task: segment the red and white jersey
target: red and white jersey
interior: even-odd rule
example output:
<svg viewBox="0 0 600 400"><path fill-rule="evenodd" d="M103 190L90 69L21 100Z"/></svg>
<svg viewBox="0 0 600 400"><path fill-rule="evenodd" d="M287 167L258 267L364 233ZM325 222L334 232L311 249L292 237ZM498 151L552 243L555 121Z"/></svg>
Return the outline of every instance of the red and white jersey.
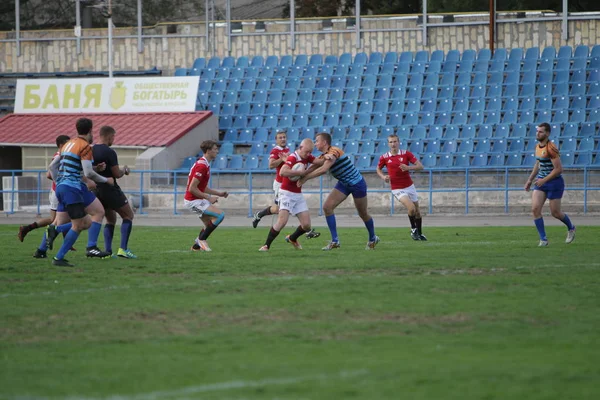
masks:
<svg viewBox="0 0 600 400"><path fill-rule="evenodd" d="M283 153L289 153L290 148L286 147L285 148L278 146L276 146L271 150L269 158L274 160L278 160L280 158L280 154ZM283 165L283 163L281 163L276 169L276 174L275 181L282 183L283 181L282 177L280 175L280 170Z"/></svg>
<svg viewBox="0 0 600 400"><path fill-rule="evenodd" d="M190 201L198 199L195 195L191 193L190 188L193 179L196 178L199 182L197 186L198 190L202 192L205 192L207 186L210 178L210 166L208 161L204 157L200 157L191 168L188 176L188 180L185 194L184 199Z"/></svg>
<svg viewBox="0 0 600 400"><path fill-rule="evenodd" d="M60 157L60 150L59 150L53 155L52 160L53 161L56 157ZM52 191L56 191L56 184L53 180L52 183L52 188L51 186Z"/></svg>
<svg viewBox="0 0 600 400"><path fill-rule="evenodd" d="M401 150L395 155L390 152L388 152L382 155L379 160L378 166L381 170L386 166L390 180L391 190L399 189L403 189L412 185L413 183L409 171L403 171L400 167L401 164L407 165L414 164L418 161L414 154L409 151Z"/></svg>
<svg viewBox="0 0 600 400"><path fill-rule="evenodd" d="M298 153L294 152L293 154L289 155L285 163L288 167L292 168L295 164L299 163L303 163L307 168L309 163L311 163L316 159L311 153L306 159L302 159ZM281 186L281 190L284 190L295 193L301 193L301 187L297 187L297 182L291 180L287 177L282 177L283 181Z"/></svg>

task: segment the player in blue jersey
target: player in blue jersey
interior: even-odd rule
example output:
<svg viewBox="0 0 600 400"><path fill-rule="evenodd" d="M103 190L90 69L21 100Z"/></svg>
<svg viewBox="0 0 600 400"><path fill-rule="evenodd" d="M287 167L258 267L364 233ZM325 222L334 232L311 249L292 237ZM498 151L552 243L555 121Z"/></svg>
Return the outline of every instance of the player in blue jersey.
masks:
<svg viewBox="0 0 600 400"><path fill-rule="evenodd" d="M536 138L538 142L535 150L536 162L532 171L525 185L525 190L530 191L531 185L534 183L532 199L532 210L534 221L540 237L540 241L538 246L543 247L548 246L548 240L546 235L542 213L542 208L547 198L548 199L552 216L558 219L566 225L568 230L567 236L565 242L570 244L575 238L575 227L572 223L567 215L561 211L561 201L565 186L562 175L562 166L558 149L549 139L551 128L548 123L542 123L537 126Z"/></svg>
<svg viewBox="0 0 600 400"><path fill-rule="evenodd" d="M63 223L58 228L51 224L48 229L48 247L52 250L52 244L60 228L65 227L68 231L62 246L53 259L52 265L69 267L73 266L64 257L78 238L81 231L89 229L88 236L88 245L86 253L87 257L108 258L111 254L100 250L97 246L97 242L104 214L104 210L100 202L84 183L84 176L98 183L114 184L114 179L101 176L95 172L92 166L92 149L90 145L93 141L92 130L93 124L91 120L86 118L80 118L76 124L78 136L68 142L62 147L60 157L55 158L49 167L54 181L57 183L56 194L59 201L59 206L57 212L57 225ZM66 215L71 219L71 223L67 223Z"/></svg>
<svg viewBox="0 0 600 400"><path fill-rule="evenodd" d="M308 180L322 175L328 172L339 181L324 202L323 209L331 235L331 242L322 250L331 250L340 247L334 210L352 193L355 206L369 233L369 239L366 247L367 251L373 249L380 240L375 233L374 222L368 211L367 188L366 182L350 158L339 148L331 145L331 136L327 133L320 133L316 135L315 146L322 154L314 165L310 167L307 174L297 182L299 187Z"/></svg>

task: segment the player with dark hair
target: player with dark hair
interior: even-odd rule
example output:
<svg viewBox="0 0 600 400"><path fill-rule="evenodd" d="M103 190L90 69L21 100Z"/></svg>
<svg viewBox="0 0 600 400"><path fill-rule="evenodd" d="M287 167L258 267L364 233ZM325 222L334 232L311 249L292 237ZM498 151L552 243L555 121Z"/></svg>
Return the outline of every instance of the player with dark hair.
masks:
<svg viewBox="0 0 600 400"><path fill-rule="evenodd" d="M538 142L535 149L536 162L530 175L525 185L525 190L530 191L532 183L534 185L532 199L532 212L537 230L540 238L539 247L543 247L548 246L548 240L546 235L542 211L544 203L548 199L552 216L565 224L568 230L565 242L570 244L575 238L575 227L568 216L561 211L561 201L565 186L562 174L562 167L559 150L549 139L551 132L551 126L547 123L542 123L537 126L536 134L536 138Z"/></svg>
<svg viewBox="0 0 600 400"><path fill-rule="evenodd" d="M328 172L339 181L328 196L323 205L323 210L331 235L331 242L321 250L331 250L340 247L334 211L336 207L352 194L355 206L369 233L369 238L366 249L371 251L381 239L375 233L374 222L368 212L367 185L363 177L348 156L339 148L331 145L331 136L327 133L320 133L316 135L315 146L322 154L310 168L307 174L296 183L300 186L308 180L322 175Z"/></svg>
<svg viewBox="0 0 600 400"><path fill-rule="evenodd" d="M205 226L205 228L201 230L192 247L192 251L212 251L207 242L208 238L224 219L225 213L214 205L218 200L218 197L228 198L228 192L224 191L218 191L207 187L210 177L210 162L217 157L219 150L217 142L210 140L205 140L201 145L203 156L199 158L191 168L188 176L188 180L184 199L184 203L186 207L197 214Z"/></svg>
<svg viewBox="0 0 600 400"><path fill-rule="evenodd" d="M54 159L49 168L53 178L57 182L56 193L59 203L56 224L70 226L63 243L52 262L54 266L73 267L64 257L76 241L81 231L89 229L86 255L90 257L107 258L111 255L97 248L97 240L100 232L102 220L104 216L104 210L99 200L88 189L83 180L84 176L98 183L114 183L113 178L105 178L94 171L92 164L92 149L90 145L93 141L92 129L93 125L92 120L85 118L79 118L76 124L78 136L64 144L60 156ZM48 247L52 250L52 244L59 230L52 224L48 228ZM65 224L69 217L72 223Z"/></svg>
<svg viewBox="0 0 600 400"><path fill-rule="evenodd" d="M100 174L105 177L114 179L114 185L103 183L98 183L95 193L97 197L103 205L105 211L106 223L104 229L105 252L113 253L112 247L112 243L118 213L122 219L121 230L121 241L116 256L124 258L137 258L129 249L128 244L132 228L132 222L134 218L134 213L129 203L127 198L117 183L117 179L129 174L130 171L127 165L120 167L117 154L111 147L113 145L116 133L115 129L110 126L101 126L99 135L100 135L99 143L93 146L93 158L95 164L105 163L106 167Z"/></svg>
<svg viewBox="0 0 600 400"><path fill-rule="evenodd" d="M292 154L288 156L279 173L283 178L279 195L279 213L277 221L271 228L269 232L265 243L258 251L268 251L272 243L286 225L290 215L296 215L300 223L295 232L286 237L286 241L291 244L297 249L303 249L297 239L302 235L311 230L311 222L310 215L306 201L299 186L290 178L295 176L299 177L306 173L306 166L310 163L314 161L315 157L311 154L314 147L314 145L311 139L304 139L296 151ZM305 167L300 171L296 171L292 169L296 164L304 164Z"/></svg>
<svg viewBox="0 0 600 400"><path fill-rule="evenodd" d="M54 220L56 215L56 211L58 207L58 200L55 193L56 184L53 180L51 189L49 193L50 213L50 217L41 219L28 225L23 225L19 227L18 238L22 243L28 233L38 228L50 225ZM34 258L47 258L46 249L46 234L44 233L42 241L39 247L33 255ZM52 160L60 155L60 150L64 144L70 140L70 137L66 135L59 135L56 139L56 145L58 149L53 156ZM52 176L48 170L46 177L52 181Z"/></svg>
<svg viewBox="0 0 600 400"><path fill-rule="evenodd" d="M290 151L289 147L287 145L287 133L282 130L276 133L276 144L271 151L269 157L269 169L276 169L276 175L273 184L274 200L274 204L269 206L262 210L255 213L252 223L253 227L256 228L263 217L270 215L274 215L279 213L279 193L284 178L280 174L280 170L286 161ZM312 229L305 234L308 239L320 237L320 233Z"/></svg>
<svg viewBox="0 0 600 400"><path fill-rule="evenodd" d="M389 152L387 152L380 157L376 171L379 177L387 183L390 183L393 196L406 207L411 227L411 236L413 240L428 240L422 232L422 220L418 200L418 195L415 187L410 175L409 171L416 171L424 168L421 162L409 151L399 149L399 139L397 135L393 134L388 136L388 140ZM387 169L388 175L383 173L383 168Z"/></svg>

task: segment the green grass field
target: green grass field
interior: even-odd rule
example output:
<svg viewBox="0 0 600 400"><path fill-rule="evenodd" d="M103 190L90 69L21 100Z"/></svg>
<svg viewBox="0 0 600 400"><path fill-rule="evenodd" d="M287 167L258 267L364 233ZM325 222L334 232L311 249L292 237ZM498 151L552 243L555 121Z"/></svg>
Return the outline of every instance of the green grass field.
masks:
<svg viewBox="0 0 600 400"><path fill-rule="evenodd" d="M565 245L565 228L549 227L550 248L537 248L536 228L427 228L428 242L412 242L406 229L378 229L382 241L374 251L365 251L365 229L341 229L342 248L332 252L321 252L329 233L310 241L303 239L304 251L296 251L280 236L269 253L257 252L267 234L266 224L258 229L220 228L210 239L212 253L191 253L189 249L197 229L134 227L130 246L140 259L86 260L84 254L87 233L75 244L79 251L66 257L77 266L72 269L51 267L50 260L35 260L31 256L43 232L31 232L23 244L16 241L17 226L0 226L2 245L0 276L0 399L109 399L118 400L199 399L596 399L600 377L600 227L579 226L575 243Z"/></svg>

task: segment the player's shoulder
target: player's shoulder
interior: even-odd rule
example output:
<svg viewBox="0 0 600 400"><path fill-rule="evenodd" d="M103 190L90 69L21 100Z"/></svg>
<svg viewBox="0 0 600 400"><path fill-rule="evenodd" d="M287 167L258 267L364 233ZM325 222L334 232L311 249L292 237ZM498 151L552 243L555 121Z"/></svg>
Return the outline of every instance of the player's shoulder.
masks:
<svg viewBox="0 0 600 400"><path fill-rule="evenodd" d="M555 143L549 141L547 145L548 149L548 152L550 156L555 156L559 154L559 150Z"/></svg>

